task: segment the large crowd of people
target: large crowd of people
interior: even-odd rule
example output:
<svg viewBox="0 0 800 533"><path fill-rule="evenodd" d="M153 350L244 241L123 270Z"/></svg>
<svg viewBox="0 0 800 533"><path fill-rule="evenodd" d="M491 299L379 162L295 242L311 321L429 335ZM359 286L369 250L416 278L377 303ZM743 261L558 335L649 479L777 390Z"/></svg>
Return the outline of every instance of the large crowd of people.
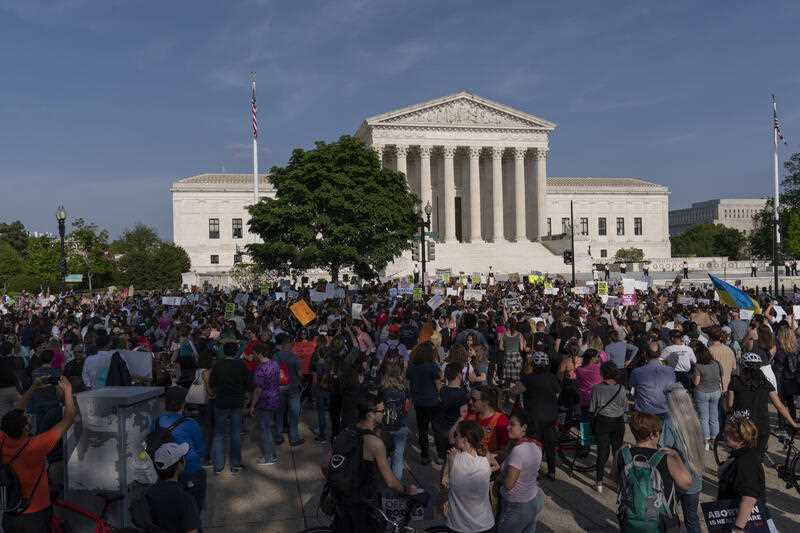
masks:
<svg viewBox="0 0 800 533"><path fill-rule="evenodd" d="M544 505L542 487L559 480L557 447L563 432L577 426L594 436L596 458L594 481L597 492L612 487L619 493L619 522L622 531L666 531L680 520L688 532L700 531L699 503L707 452L721 433L732 457L720 470L718 498L739 501L734 531L742 531L755 504L766 500L765 475L759 458L767 449L771 424L792 431L797 427L795 404L800 388L799 323L776 302L763 301L763 313L752 315L722 306L705 287L651 286L621 305L622 284L611 284L609 296L571 289L563 279L499 280L487 276L431 283L421 299L387 281L334 292L333 298L320 298L318 287L287 283L268 291L195 290L176 299L159 294L118 294L4 295L0 301L0 458L19 477L20 508L3 516L4 531L50 531L53 466L63 465L58 441L75 418L74 393L110 386L157 385L165 387L164 411L152 424L172 435L151 454L159 480L146 492L152 523L166 531L199 531L209 475L274 466L287 447L324 446L329 452L323 469L328 479L322 505L332 513L336 532L379 531L373 508L381 506L381 494L417 494L420 489L405 481L410 460L438 471L437 507L452 532L534 532ZM153 373L145 379L130 371L116 353L122 349L153 353ZM249 431L261 450L257 465L243 465L241 434ZM301 299L313 307L314 319L303 325L289 307ZM316 437L310 443L303 438L300 424L303 409ZM408 453L413 442L419 455Z"/></svg>

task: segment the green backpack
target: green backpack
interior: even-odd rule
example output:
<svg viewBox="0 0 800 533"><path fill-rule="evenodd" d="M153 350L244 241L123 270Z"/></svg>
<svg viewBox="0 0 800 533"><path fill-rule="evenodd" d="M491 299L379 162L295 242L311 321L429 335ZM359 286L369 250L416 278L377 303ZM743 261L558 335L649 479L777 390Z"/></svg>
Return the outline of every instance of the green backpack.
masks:
<svg viewBox="0 0 800 533"><path fill-rule="evenodd" d="M670 529L670 523L674 521L672 507L675 494L674 484L669 498L665 498L663 481L657 466L665 456L664 452L658 451L651 456L649 460L640 455L633 456L629 447L624 447L621 451L624 465L620 484L620 489L618 498L620 527L623 533L658 533Z"/></svg>

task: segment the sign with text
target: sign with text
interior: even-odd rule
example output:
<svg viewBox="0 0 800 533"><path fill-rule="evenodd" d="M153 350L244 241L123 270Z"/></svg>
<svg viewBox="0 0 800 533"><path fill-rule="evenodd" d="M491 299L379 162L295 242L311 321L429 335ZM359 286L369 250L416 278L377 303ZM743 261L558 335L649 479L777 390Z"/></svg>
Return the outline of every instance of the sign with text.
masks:
<svg viewBox="0 0 800 533"><path fill-rule="evenodd" d="M289 309L302 326L304 327L314 320L316 316L307 303L303 300L299 300L299 301L291 305Z"/></svg>
<svg viewBox="0 0 800 533"><path fill-rule="evenodd" d="M446 295L449 296L458 296L459 294L459 290L456 288L448 287L446 290Z"/></svg>
<svg viewBox="0 0 800 533"><path fill-rule="evenodd" d="M623 294L621 300L621 304L625 306L635 306L637 303L637 298L636 294Z"/></svg>
<svg viewBox="0 0 800 533"><path fill-rule="evenodd" d="M479 302L483 300L484 291L477 289L464 289L464 301L474 300Z"/></svg>
<svg viewBox="0 0 800 533"><path fill-rule="evenodd" d="M708 528L709 533L729 533L733 528L738 511L738 500L719 500L701 504L703 517ZM753 508L744 530L747 533L760 533L777 532L777 529L772 522L766 505L762 502L757 502Z"/></svg>
<svg viewBox="0 0 800 533"><path fill-rule="evenodd" d="M83 275L81 274L68 274L70 275L66 275L64 279L65 283L81 283L83 279Z"/></svg>
<svg viewBox="0 0 800 533"><path fill-rule="evenodd" d="M597 284L597 294L600 296L607 296L609 293L608 282L604 281L598 281Z"/></svg>
<svg viewBox="0 0 800 533"><path fill-rule="evenodd" d="M423 299L423 291L421 287L417 287L413 289L412 296L412 301L417 302L421 302Z"/></svg>
<svg viewBox="0 0 800 533"><path fill-rule="evenodd" d="M357 303L353 302L351 306L351 315L353 319L360 319L363 307L362 303Z"/></svg>
<svg viewBox="0 0 800 533"><path fill-rule="evenodd" d="M184 304L184 298L179 296L169 297L171 296L163 296L162 299L162 305L169 306L180 306Z"/></svg>
<svg viewBox="0 0 800 533"><path fill-rule="evenodd" d="M432 311L434 311L440 307L443 302L443 298L440 294L436 294L427 302L428 308L429 306Z"/></svg>
<svg viewBox="0 0 800 533"><path fill-rule="evenodd" d="M232 320L234 316L236 307L235 303L231 302L230 302L226 304L224 316L225 320Z"/></svg>

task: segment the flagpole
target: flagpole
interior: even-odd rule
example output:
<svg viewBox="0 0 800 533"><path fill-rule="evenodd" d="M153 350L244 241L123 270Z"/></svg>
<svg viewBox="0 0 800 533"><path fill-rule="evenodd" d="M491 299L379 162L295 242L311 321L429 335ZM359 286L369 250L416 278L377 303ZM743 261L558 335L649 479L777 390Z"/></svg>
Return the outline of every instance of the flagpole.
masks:
<svg viewBox="0 0 800 533"><path fill-rule="evenodd" d="M777 108L774 95L772 95L773 110L774 120L773 118L774 162L774 195L773 240L773 259L774 297L777 298L778 292L778 255L780 243L779 216L779 204L780 200L779 191L779 177L778 154L778 135Z"/></svg>
<svg viewBox="0 0 800 533"><path fill-rule="evenodd" d="M252 100L251 105L253 137L253 171L254 193L254 204L259 203L259 187L258 164L258 141L257 120L256 95L256 88L255 73L251 73L252 93Z"/></svg>

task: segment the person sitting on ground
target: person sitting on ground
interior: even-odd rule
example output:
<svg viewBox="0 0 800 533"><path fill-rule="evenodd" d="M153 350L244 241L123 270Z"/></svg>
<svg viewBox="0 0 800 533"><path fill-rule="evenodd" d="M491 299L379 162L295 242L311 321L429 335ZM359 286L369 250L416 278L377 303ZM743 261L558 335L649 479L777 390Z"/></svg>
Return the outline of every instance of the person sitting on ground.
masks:
<svg viewBox="0 0 800 533"><path fill-rule="evenodd" d="M186 443L179 444L174 442L162 444L154 454L154 465L159 479L157 483L148 489L144 496L150 509L150 514L154 525L169 533L197 533L201 526L200 514L195 500L184 488L179 479L183 473L186 465L186 458L190 451L190 445Z"/></svg>

